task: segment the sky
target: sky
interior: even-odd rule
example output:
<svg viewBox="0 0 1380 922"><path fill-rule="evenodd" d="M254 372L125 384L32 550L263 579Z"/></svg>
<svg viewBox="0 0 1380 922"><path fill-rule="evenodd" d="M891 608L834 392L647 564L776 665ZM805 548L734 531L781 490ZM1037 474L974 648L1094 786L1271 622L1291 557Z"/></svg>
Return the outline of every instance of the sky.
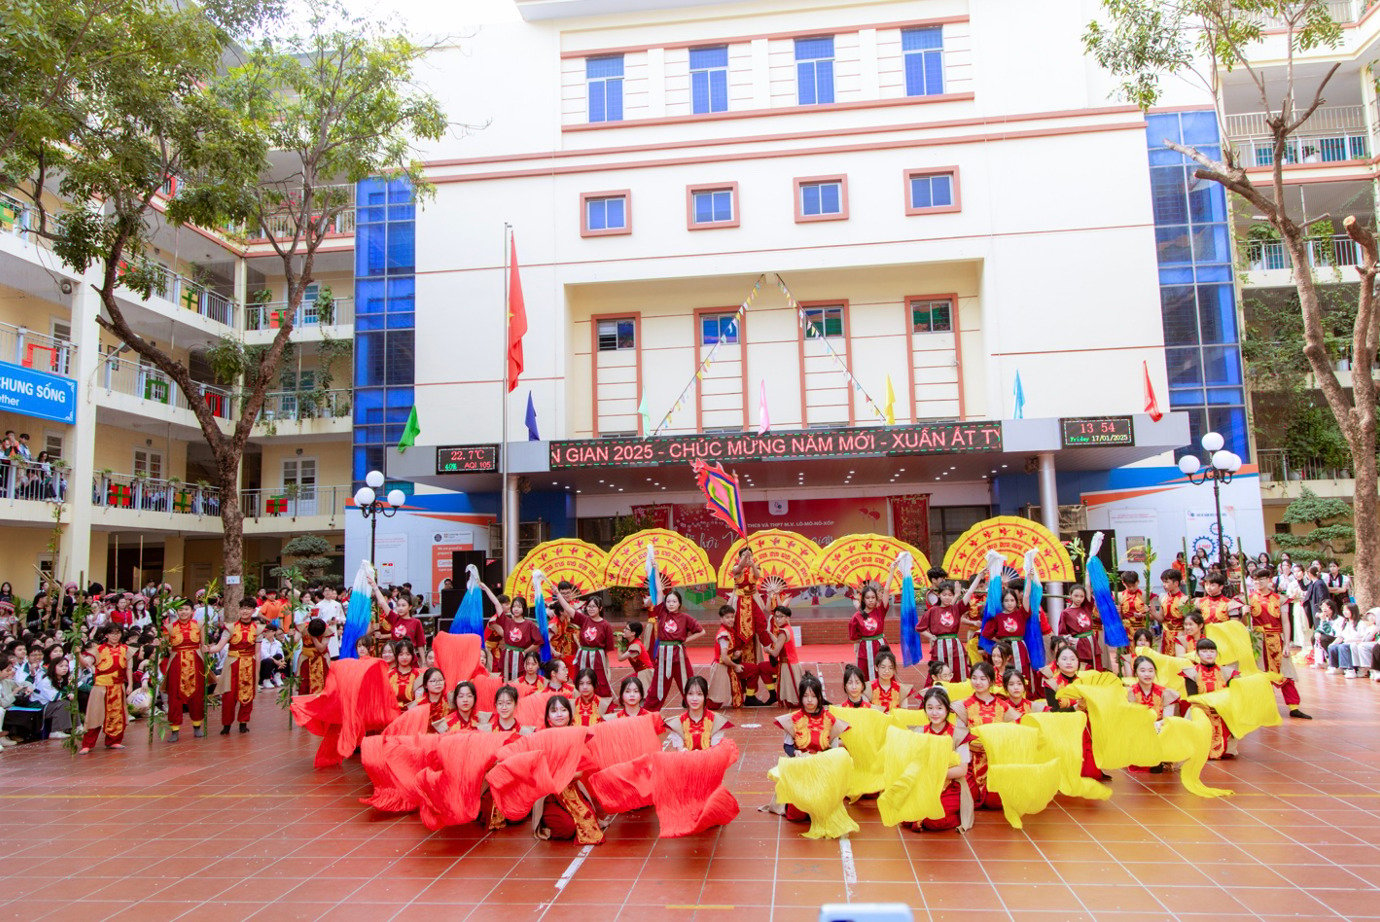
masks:
<svg viewBox="0 0 1380 922"><path fill-rule="evenodd" d="M520 17L513 0L344 0L345 6L354 12L387 22L397 18L413 34L446 34L462 31L477 25L518 21Z"/></svg>

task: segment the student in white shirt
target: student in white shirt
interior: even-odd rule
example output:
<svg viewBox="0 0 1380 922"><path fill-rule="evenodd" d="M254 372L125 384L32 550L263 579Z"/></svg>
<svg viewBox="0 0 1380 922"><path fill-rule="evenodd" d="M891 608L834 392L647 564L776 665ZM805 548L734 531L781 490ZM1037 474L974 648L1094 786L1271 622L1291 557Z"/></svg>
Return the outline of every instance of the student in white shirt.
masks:
<svg viewBox="0 0 1380 922"><path fill-rule="evenodd" d="M339 637L342 632L345 621L345 614L344 609L337 597L337 589L333 586L326 586L323 591L323 597L317 606L316 616L325 622L328 628L334 628L334 632L328 638L330 660L336 660L339 656Z"/></svg>
<svg viewBox="0 0 1380 922"><path fill-rule="evenodd" d="M266 631L259 643L260 673L260 687L266 689L281 687L283 683L282 674L285 668L284 650L282 643L284 633L281 627L271 631Z"/></svg>

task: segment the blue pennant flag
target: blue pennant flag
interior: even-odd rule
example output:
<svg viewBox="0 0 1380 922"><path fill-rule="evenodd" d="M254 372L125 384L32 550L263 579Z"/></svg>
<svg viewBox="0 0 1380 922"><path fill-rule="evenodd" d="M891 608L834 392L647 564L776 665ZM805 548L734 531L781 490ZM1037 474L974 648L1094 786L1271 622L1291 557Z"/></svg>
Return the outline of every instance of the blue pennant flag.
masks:
<svg viewBox="0 0 1380 922"><path fill-rule="evenodd" d="M1019 369L1016 374L1013 390L1013 412L1012 419L1024 419L1025 397L1019 371Z"/></svg>
<svg viewBox="0 0 1380 922"><path fill-rule="evenodd" d="M529 390L525 421L529 441L539 441L540 437L538 432L537 417L532 392Z"/></svg>

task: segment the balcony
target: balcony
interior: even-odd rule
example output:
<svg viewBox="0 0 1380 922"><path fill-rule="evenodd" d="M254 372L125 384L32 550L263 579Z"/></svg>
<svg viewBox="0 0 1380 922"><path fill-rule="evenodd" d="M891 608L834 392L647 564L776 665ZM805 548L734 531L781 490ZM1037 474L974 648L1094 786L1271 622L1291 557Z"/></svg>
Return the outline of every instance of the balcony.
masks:
<svg viewBox="0 0 1380 922"><path fill-rule="evenodd" d="M314 191L314 196L330 203L330 210L337 211L329 221L325 238L354 236L356 222L355 201L355 186L351 184L336 184L317 187ZM250 243L267 243L270 238L282 240L290 239L294 231L294 223L290 214L269 215L266 221L268 236L264 236L261 229L256 229L248 238Z"/></svg>
<svg viewBox="0 0 1380 922"><path fill-rule="evenodd" d="M350 485L323 486L312 484L291 484L286 486L241 491L240 496L246 534L263 534L289 532L300 533L325 531L343 528L343 518L347 501L354 495Z"/></svg>
<svg viewBox="0 0 1380 922"><path fill-rule="evenodd" d="M1294 464L1284 449L1258 449L1257 453L1262 497L1267 504L1285 504L1300 497L1305 487L1320 497L1351 500L1355 492L1355 482L1350 470L1313 464Z"/></svg>
<svg viewBox="0 0 1380 922"><path fill-rule="evenodd" d="M5 521L17 524L52 525L56 507L51 504L63 502L67 497L67 470L59 463L55 464L10 459L0 461L0 513Z"/></svg>
<svg viewBox="0 0 1380 922"><path fill-rule="evenodd" d="M231 298L212 290L202 284L161 267L151 296L227 327L234 327L236 323L236 304ZM126 290L125 297L136 298L135 294Z"/></svg>
<svg viewBox="0 0 1380 922"><path fill-rule="evenodd" d="M154 416L200 431L200 426L182 390L159 369L111 355L103 360L97 373L97 387L104 387L108 399L118 394L123 396L99 402L101 409L143 417ZM201 384L202 398L216 418L228 421L233 418L233 391L209 384Z"/></svg>
<svg viewBox="0 0 1380 922"><path fill-rule="evenodd" d="M75 344L68 340L54 338L23 327L0 322L0 360L25 367L69 377L74 377L76 349Z"/></svg>
<svg viewBox="0 0 1380 922"><path fill-rule="evenodd" d="M1323 0L1322 6L1326 8L1331 19L1336 23L1343 24L1356 22L1364 11L1374 4L1375 0ZM1260 19L1262 28L1268 30L1286 28L1286 24L1282 19L1267 16Z"/></svg>
<svg viewBox="0 0 1380 922"><path fill-rule="evenodd" d="M319 311L316 301L304 301L294 314L292 339L297 340L315 340L324 338L328 330L342 338L351 338L354 319L353 298L347 297L333 297L329 311ZM247 305L245 315L245 342L250 345L267 344L277 332L287 312L287 302L273 301Z"/></svg>
<svg viewBox="0 0 1380 922"><path fill-rule="evenodd" d="M104 472L93 476L92 505L98 507L173 515L203 516L220 517L220 491L214 486L188 484L181 481L156 479L133 475Z"/></svg>
<svg viewBox="0 0 1380 922"><path fill-rule="evenodd" d="M1286 146L1284 164L1327 163L1366 159L1370 156L1369 130L1366 125L1363 105L1319 107ZM1267 112L1253 112L1226 116L1226 130L1231 143L1237 148L1246 167L1269 167L1274 163L1274 142L1266 122Z"/></svg>
<svg viewBox="0 0 1380 922"><path fill-rule="evenodd" d="M352 432L353 422L350 412L352 405L352 391L348 389L309 390L267 392L254 433L256 437L289 435L298 437L344 435Z"/></svg>
<svg viewBox="0 0 1380 922"><path fill-rule="evenodd" d="M1246 241L1244 246L1245 270L1248 274L1243 280L1243 284L1259 287L1285 287L1293 284L1293 260L1282 241ZM1362 253L1354 241L1344 234L1330 236L1309 238L1307 242L1309 263L1315 277L1324 272L1336 273L1341 281L1355 281L1355 274L1341 274L1336 270L1361 265Z"/></svg>

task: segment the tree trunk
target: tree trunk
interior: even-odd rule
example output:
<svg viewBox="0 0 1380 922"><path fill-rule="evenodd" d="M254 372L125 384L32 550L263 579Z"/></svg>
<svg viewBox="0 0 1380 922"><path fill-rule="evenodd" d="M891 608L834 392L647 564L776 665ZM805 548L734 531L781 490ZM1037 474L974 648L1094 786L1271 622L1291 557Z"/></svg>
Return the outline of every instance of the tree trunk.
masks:
<svg viewBox="0 0 1380 922"><path fill-rule="evenodd" d="M1353 449L1353 462L1356 466L1356 487L1353 499L1355 539L1355 561L1353 576L1353 593L1360 608L1363 612L1380 603L1380 569L1373 565L1380 553L1380 497L1376 490L1377 466L1372 436L1370 451Z"/></svg>
<svg viewBox="0 0 1380 922"><path fill-rule="evenodd" d="M223 622L228 624L238 617L238 604L243 595L243 514L238 493L239 454L217 453L216 461L221 493L221 515L223 531Z"/></svg>

